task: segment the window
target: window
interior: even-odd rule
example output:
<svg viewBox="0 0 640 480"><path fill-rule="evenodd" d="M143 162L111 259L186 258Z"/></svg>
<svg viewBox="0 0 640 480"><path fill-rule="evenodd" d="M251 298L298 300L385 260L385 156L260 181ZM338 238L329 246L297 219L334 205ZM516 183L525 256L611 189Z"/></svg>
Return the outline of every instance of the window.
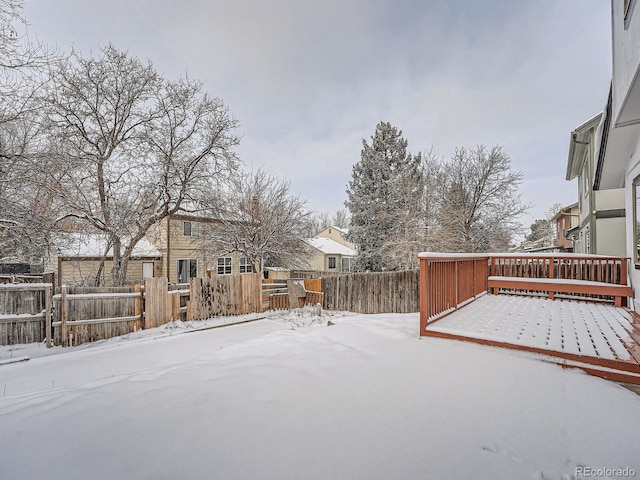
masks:
<svg viewBox="0 0 640 480"><path fill-rule="evenodd" d="M328 257L328 268L331 269L336 269L336 257Z"/></svg>
<svg viewBox="0 0 640 480"><path fill-rule="evenodd" d="M346 271L347 272L351 271L351 258L349 257L343 257L342 260L342 271Z"/></svg>
<svg viewBox="0 0 640 480"><path fill-rule="evenodd" d="M187 221L183 221L183 235L192 237L190 236L196 237L200 235L200 226L198 222Z"/></svg>
<svg viewBox="0 0 640 480"><path fill-rule="evenodd" d="M252 265L246 257L241 257L239 261L239 270L240 274L248 273L252 273L253 271Z"/></svg>
<svg viewBox="0 0 640 480"><path fill-rule="evenodd" d="M188 283L191 278L197 277L197 259L180 259L177 261L178 277L178 283Z"/></svg>
<svg viewBox="0 0 640 480"><path fill-rule="evenodd" d="M220 275L230 275L232 272L232 261L231 257L220 257L219 259L218 257L217 274Z"/></svg>
<svg viewBox="0 0 640 480"><path fill-rule="evenodd" d="M142 265L142 275L143 279L148 278L153 278L154 276L154 263L152 262L143 262Z"/></svg>

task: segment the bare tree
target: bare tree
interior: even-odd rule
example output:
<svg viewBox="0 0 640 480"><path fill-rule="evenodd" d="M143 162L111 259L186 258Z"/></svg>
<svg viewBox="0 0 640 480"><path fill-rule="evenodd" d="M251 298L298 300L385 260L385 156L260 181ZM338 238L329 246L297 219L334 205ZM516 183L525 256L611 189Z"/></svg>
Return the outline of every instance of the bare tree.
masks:
<svg viewBox="0 0 640 480"><path fill-rule="evenodd" d="M350 221L348 211L345 209L340 209L332 214L328 212L314 212L311 216L310 229L307 233L306 237L312 237L327 227L332 226L344 229L348 229Z"/></svg>
<svg viewBox="0 0 640 480"><path fill-rule="evenodd" d="M309 249L303 241L308 231L311 214L306 207L306 201L291 193L289 181L277 178L264 170L260 169L247 175L239 175L232 181L224 195L211 197L208 204L208 215L219 219L219 224L204 224L202 235L205 240L207 256L216 256L233 252L238 252L245 256L256 272L263 266L275 266L304 267L309 255Z"/></svg>
<svg viewBox="0 0 640 480"><path fill-rule="evenodd" d="M44 73L53 56L42 44L32 42L28 35L27 23L22 15L22 0L0 0L0 206L0 259L27 260L34 262L41 258L51 224L51 212L49 208L53 203L51 197L43 192L38 172L44 160L38 155L41 129L39 113L41 109L36 94L44 82Z"/></svg>
<svg viewBox="0 0 640 480"><path fill-rule="evenodd" d="M441 181L440 198L439 227L445 243L450 251L473 252L502 251L507 248L511 237L523 229L518 219L529 207L522 203L518 189L522 182L522 173L511 171L510 158L499 145L488 151L483 145L470 149L458 148L443 170L444 174Z"/></svg>
<svg viewBox="0 0 640 480"><path fill-rule="evenodd" d="M203 192L213 188L217 179L238 166L234 150L239 141L234 132L237 125L220 99L209 97L203 90L201 83L185 78L174 81L163 79L152 67L110 45L102 49L100 57L85 58L75 51L69 60L61 61L53 75L47 102L49 117L48 129L62 176L56 183L48 183L61 203L63 212L58 219L73 219L106 236L106 249L111 249L113 257L111 283L119 285L126 281L127 270L133 249L153 224L172 214L195 206Z"/></svg>

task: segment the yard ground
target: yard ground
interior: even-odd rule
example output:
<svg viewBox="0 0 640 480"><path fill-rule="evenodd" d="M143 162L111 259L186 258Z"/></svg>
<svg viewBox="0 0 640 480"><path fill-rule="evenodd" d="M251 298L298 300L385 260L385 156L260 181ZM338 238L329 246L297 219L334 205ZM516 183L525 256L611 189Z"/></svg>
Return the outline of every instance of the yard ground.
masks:
<svg viewBox="0 0 640 480"><path fill-rule="evenodd" d="M34 346L0 350L0 360L28 354L32 360L0 366L0 479L301 479L497 479L571 479L587 469L632 469L640 477L640 397L613 383L559 367L531 355L453 341L418 337L418 314L333 316L332 327L308 313L283 316L275 314L257 322L189 333L195 325L171 325L98 344L63 350Z"/></svg>

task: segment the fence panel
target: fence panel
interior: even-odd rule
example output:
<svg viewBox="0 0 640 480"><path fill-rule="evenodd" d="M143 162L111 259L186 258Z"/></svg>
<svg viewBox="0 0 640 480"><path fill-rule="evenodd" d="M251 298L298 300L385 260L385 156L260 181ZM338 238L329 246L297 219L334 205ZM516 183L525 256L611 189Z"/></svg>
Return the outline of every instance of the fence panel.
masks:
<svg viewBox="0 0 640 480"><path fill-rule="evenodd" d="M163 325L171 321L173 305L172 300L168 292L168 283L166 278L161 277L159 278L149 278L145 279L145 302L144 329L151 328Z"/></svg>
<svg viewBox="0 0 640 480"><path fill-rule="evenodd" d="M50 309L50 302L53 285L44 283L32 284L0 284L0 345L9 345L25 343L41 342L46 339L49 345L48 334L50 330L46 325L51 322Z"/></svg>
<svg viewBox="0 0 640 480"><path fill-rule="evenodd" d="M210 278L192 278L190 284L190 299L187 304L187 320L201 320L220 315L235 315L262 312L262 279L260 274L244 274L229 276L218 276Z"/></svg>
<svg viewBox="0 0 640 480"><path fill-rule="evenodd" d="M62 296L62 288L56 288L56 294L53 298L53 315L54 319L53 340L55 345L76 345L110 338L133 332L142 328L142 319L131 320L132 317L139 317L141 312L140 297L133 296L136 292L136 286L115 287L66 287L64 302ZM121 317L127 320L117 321ZM100 323L99 319L106 320Z"/></svg>
<svg viewBox="0 0 640 480"><path fill-rule="evenodd" d="M324 292L324 307L330 310L344 310L359 313L407 313L419 311L419 270L391 272L360 273L326 277L322 277L322 292Z"/></svg>

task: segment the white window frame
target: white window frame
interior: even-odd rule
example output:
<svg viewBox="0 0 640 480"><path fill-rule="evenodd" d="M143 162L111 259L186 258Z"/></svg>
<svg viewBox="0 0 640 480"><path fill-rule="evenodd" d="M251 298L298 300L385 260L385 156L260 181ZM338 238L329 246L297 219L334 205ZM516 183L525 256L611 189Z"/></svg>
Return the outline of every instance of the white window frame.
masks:
<svg viewBox="0 0 640 480"><path fill-rule="evenodd" d="M228 257L218 257L217 262L217 271L216 269L218 275L232 275L232 266L233 264L232 257L226 256Z"/></svg>
<svg viewBox="0 0 640 480"><path fill-rule="evenodd" d="M253 268L247 257L241 257L239 260L239 273L242 274L246 274L253 273Z"/></svg>
<svg viewBox="0 0 640 480"><path fill-rule="evenodd" d="M341 262L341 270L344 271L350 272L351 270L351 262L352 258L350 257L342 257Z"/></svg>
<svg viewBox="0 0 640 480"><path fill-rule="evenodd" d="M199 222L189 221L183 221L183 236L190 237L200 237L200 226Z"/></svg>
<svg viewBox="0 0 640 480"><path fill-rule="evenodd" d="M177 260L176 266L177 268L177 283L189 283L190 279L198 276L198 260L191 258L182 258ZM185 279L180 276L180 262L188 262L188 278L184 281ZM195 274L192 275L193 271L193 265L195 265Z"/></svg>

